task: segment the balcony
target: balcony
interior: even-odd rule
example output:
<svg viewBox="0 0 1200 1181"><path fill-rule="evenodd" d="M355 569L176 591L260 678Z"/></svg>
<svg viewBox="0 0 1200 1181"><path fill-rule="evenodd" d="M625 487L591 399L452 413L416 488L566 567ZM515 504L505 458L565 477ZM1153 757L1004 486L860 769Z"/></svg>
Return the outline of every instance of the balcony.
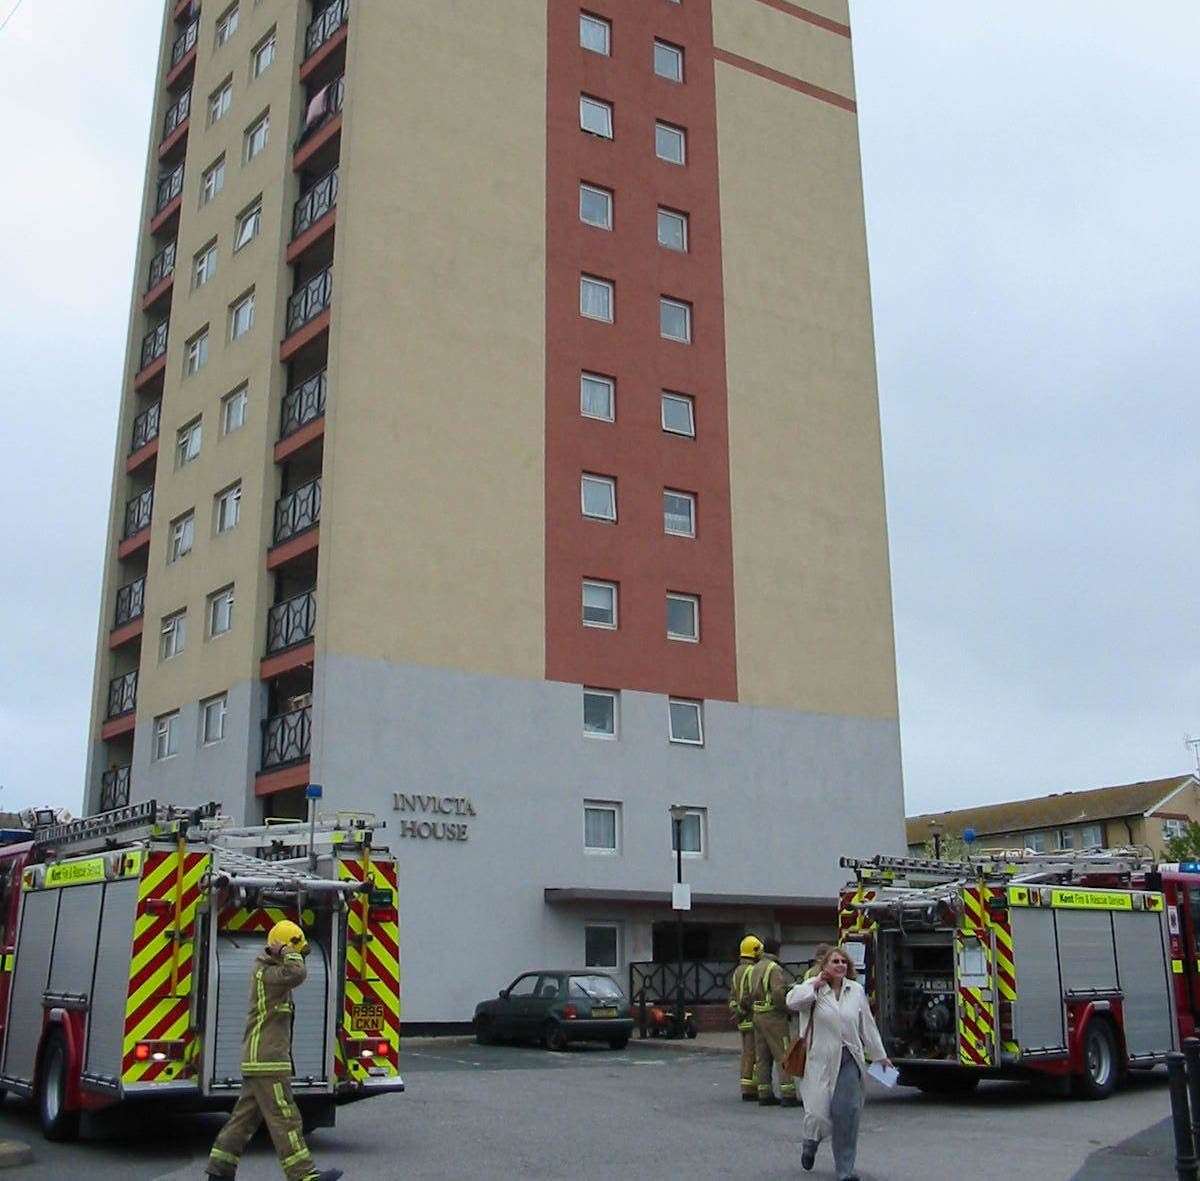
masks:
<svg viewBox="0 0 1200 1181"><path fill-rule="evenodd" d="M322 370L291 390L283 399L281 407L280 440L287 439L307 425L316 421L324 416L326 403L327 377L326 371Z"/></svg>
<svg viewBox="0 0 1200 1181"><path fill-rule="evenodd" d="M142 617L144 613L146 577L143 575L132 582L121 587L117 592L114 622L114 629L119 629Z"/></svg>
<svg viewBox="0 0 1200 1181"><path fill-rule="evenodd" d="M150 233L157 234L178 215L182 202L182 190L184 174L184 165L182 161L172 172L160 178L157 182L155 208L150 224Z"/></svg>
<svg viewBox="0 0 1200 1181"><path fill-rule="evenodd" d="M147 310L159 301L170 289L173 284L173 276L176 264L177 250L177 242L172 241L154 256L150 264L146 291L142 300L143 309Z"/></svg>
<svg viewBox="0 0 1200 1181"><path fill-rule="evenodd" d="M321 478L317 477L277 499L275 510L273 542L277 546L289 541L319 524L321 503Z"/></svg>
<svg viewBox="0 0 1200 1181"><path fill-rule="evenodd" d="M164 319L144 337L141 346L138 370L134 380L134 389L140 389L161 373L165 367L168 338L168 321Z"/></svg>
<svg viewBox="0 0 1200 1181"><path fill-rule="evenodd" d="M271 607L268 613L266 655L272 656L308 643L314 638L316 605L314 590L308 590ZM276 672L271 675L280 675Z"/></svg>
<svg viewBox="0 0 1200 1181"><path fill-rule="evenodd" d="M287 304L286 335L290 337L302 328L311 323L331 306L333 290L332 268L327 268L311 278L290 297Z"/></svg>
<svg viewBox="0 0 1200 1181"><path fill-rule="evenodd" d="M178 154L177 150L186 138L191 106L191 89L183 92L175 103L167 110L164 120L164 132L158 151L161 160L173 154Z"/></svg>
<svg viewBox="0 0 1200 1181"><path fill-rule="evenodd" d="M339 189L339 172L335 169L327 174L310 187L307 191L295 204L293 218L293 240L298 239L310 229L335 207Z"/></svg>
<svg viewBox="0 0 1200 1181"><path fill-rule="evenodd" d="M136 669L111 679L108 690L106 720L110 721L132 714L136 708L136 697L138 674Z"/></svg>
<svg viewBox="0 0 1200 1181"><path fill-rule="evenodd" d="M158 442L160 430L161 414L161 399L136 416L132 427L130 452L125 461L125 472L131 475L157 457L159 446Z"/></svg>
<svg viewBox="0 0 1200 1181"><path fill-rule="evenodd" d="M294 146L293 171L299 171L306 168L311 172L327 171L337 163L340 143L341 117L346 95L346 81L343 73L329 83L314 90L307 101L304 125Z"/></svg>
<svg viewBox="0 0 1200 1181"><path fill-rule="evenodd" d="M266 772L300 762L309 758L311 746L311 705L302 707L267 719L263 722L263 739L261 769Z"/></svg>
<svg viewBox="0 0 1200 1181"><path fill-rule="evenodd" d="M197 15L176 38L172 45L168 71L165 81L168 88L173 87L194 65L196 47L200 23L200 19Z"/></svg>
<svg viewBox="0 0 1200 1181"><path fill-rule="evenodd" d="M306 64L321 50L328 45L348 22L349 12L349 0L335 0L320 10L309 25L305 37L305 60Z"/></svg>
<svg viewBox="0 0 1200 1181"><path fill-rule="evenodd" d="M122 542L118 549L118 556L124 558L139 548L143 542L142 534L145 534L144 544L148 544L153 504L153 487L146 489L137 496L127 502L124 517Z"/></svg>
<svg viewBox="0 0 1200 1181"><path fill-rule="evenodd" d="M129 802L131 766L126 765L112 768L102 774L99 811L106 811L126 806Z"/></svg>

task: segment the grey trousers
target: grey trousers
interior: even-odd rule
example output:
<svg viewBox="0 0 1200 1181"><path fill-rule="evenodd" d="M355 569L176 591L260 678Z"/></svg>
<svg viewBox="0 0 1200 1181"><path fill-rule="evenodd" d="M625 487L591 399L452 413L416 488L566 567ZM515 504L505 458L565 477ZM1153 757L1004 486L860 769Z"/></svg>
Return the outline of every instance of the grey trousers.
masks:
<svg viewBox="0 0 1200 1181"><path fill-rule="evenodd" d="M832 1126L832 1148L837 1178L842 1181L854 1176L858 1134L863 1101L863 1084L858 1065L848 1049L843 1048L839 1071L830 1107L830 1119Z"/></svg>

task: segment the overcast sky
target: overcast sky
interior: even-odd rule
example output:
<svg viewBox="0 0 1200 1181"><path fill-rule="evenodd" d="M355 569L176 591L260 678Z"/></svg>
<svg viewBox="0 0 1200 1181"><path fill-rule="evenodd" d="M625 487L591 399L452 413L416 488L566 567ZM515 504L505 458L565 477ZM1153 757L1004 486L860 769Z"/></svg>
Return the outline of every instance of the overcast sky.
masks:
<svg viewBox="0 0 1200 1181"><path fill-rule="evenodd" d="M910 812L1162 776L1191 768L1183 734L1200 731L1197 579L1196 342L1200 335L1197 199L1200 188L1199 7L1194 0L1009 0L853 0L853 25L877 332L907 798ZM6 161L0 205L0 377L4 415L0 440L0 695L0 810L48 801L79 808L97 624L97 599L162 0L25 0L0 37L0 141Z"/></svg>

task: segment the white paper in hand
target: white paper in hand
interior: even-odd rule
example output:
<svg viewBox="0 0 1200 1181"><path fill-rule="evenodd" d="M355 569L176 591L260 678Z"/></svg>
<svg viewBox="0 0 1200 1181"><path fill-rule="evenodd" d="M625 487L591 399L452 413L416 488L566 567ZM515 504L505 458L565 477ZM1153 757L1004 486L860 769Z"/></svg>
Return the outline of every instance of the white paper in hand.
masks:
<svg viewBox="0 0 1200 1181"><path fill-rule="evenodd" d="M871 1063L868 1067L868 1073L884 1086L890 1088L896 1086L900 1071L893 1067L886 1067L880 1063Z"/></svg>

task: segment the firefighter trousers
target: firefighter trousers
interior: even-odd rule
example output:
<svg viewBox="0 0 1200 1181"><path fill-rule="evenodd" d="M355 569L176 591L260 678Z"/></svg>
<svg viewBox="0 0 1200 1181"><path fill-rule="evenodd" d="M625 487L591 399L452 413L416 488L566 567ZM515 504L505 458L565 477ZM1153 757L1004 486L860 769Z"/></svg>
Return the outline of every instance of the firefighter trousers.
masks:
<svg viewBox="0 0 1200 1181"><path fill-rule="evenodd" d="M789 1045L789 1019L786 1014L773 1012L755 1012L753 1019L756 1057L756 1076L758 1096L761 1100L773 1094L773 1064L778 1064L779 1071L780 1097L793 1100L796 1096L796 1084L782 1064Z"/></svg>
<svg viewBox="0 0 1200 1181"><path fill-rule="evenodd" d="M755 1076L756 1062L756 1051L754 1030L752 1022L743 1022L738 1025L741 1038L740 1083L742 1093L758 1095Z"/></svg>
<svg viewBox="0 0 1200 1181"><path fill-rule="evenodd" d="M316 1172L302 1133L302 1121L287 1076L244 1077L241 1093L229 1119L218 1135L210 1154L207 1169L211 1176L234 1178L243 1151L262 1122L266 1123L282 1169L288 1181L304 1181Z"/></svg>

